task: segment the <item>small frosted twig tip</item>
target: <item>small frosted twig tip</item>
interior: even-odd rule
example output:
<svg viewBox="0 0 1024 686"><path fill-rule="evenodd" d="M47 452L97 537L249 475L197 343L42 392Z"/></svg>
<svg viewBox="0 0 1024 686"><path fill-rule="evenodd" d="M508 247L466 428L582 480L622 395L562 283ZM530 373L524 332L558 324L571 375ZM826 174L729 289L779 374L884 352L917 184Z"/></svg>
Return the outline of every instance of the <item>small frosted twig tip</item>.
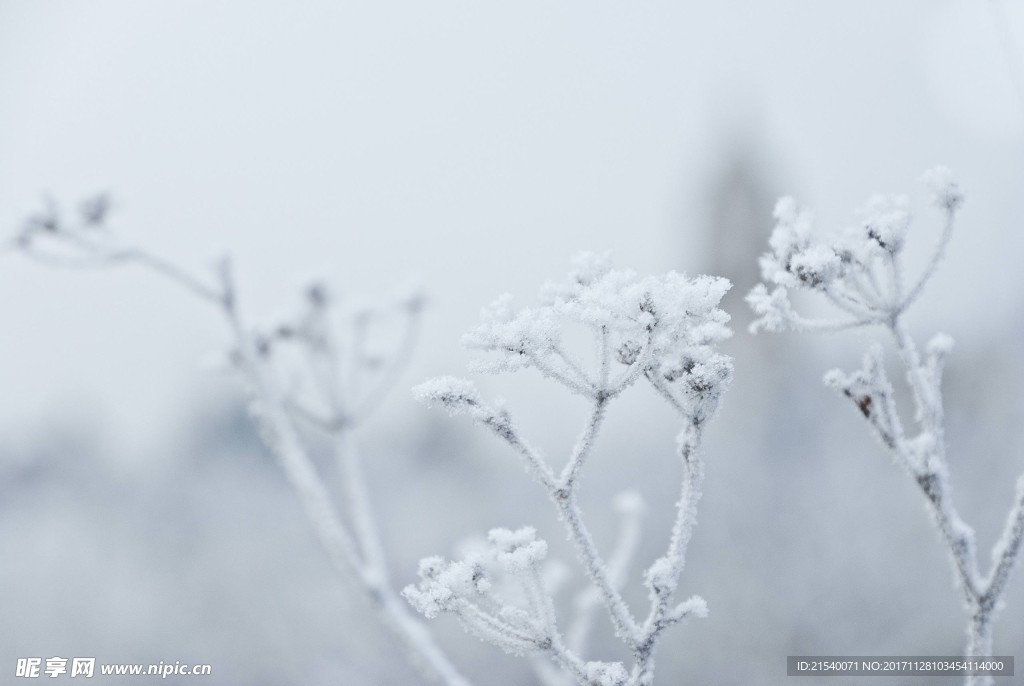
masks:
<svg viewBox="0 0 1024 686"><path fill-rule="evenodd" d="M430 406L439 405L447 409L450 413L455 414L479 406L481 402L478 390L471 381L457 377L445 376L429 380L418 385L412 389L414 397Z"/></svg>
<svg viewBox="0 0 1024 686"><path fill-rule="evenodd" d="M959 208L964 200L964 196L950 169L944 166L937 166L924 173L922 179L931 194L931 200L937 206L948 211L953 211Z"/></svg>

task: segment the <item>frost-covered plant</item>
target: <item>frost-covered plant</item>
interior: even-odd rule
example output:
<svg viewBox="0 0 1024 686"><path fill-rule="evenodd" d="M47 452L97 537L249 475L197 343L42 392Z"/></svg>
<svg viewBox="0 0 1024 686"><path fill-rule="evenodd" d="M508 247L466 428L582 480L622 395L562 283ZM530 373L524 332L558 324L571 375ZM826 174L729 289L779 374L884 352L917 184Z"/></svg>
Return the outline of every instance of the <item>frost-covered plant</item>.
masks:
<svg viewBox="0 0 1024 686"><path fill-rule="evenodd" d="M54 202L28 221L13 245L37 261L64 267L94 268L123 264L137 264L162 275L220 311L233 342L225 361L240 375L250 398L249 410L268 449L278 461L297 496L314 531L336 569L358 585L383 622L405 645L415 666L431 680L450 686L469 685L393 587L361 464L355 431L377 406L394 381L413 347L423 300L415 291L380 306L346 307L319 281L307 287L299 315L267 329L250 328L241 317L237 291L229 260L222 260L210 279L199 278L148 251L124 244L104 224L109 204L104 196L86 202L73 220L65 219ZM329 437L343 484L341 505L337 507L310 453L302 428L309 426ZM398 333L391 345L378 350L380 330Z"/></svg>
<svg viewBox="0 0 1024 686"><path fill-rule="evenodd" d="M404 596L429 619L443 613L454 615L466 630L510 653L535 655L539 674L546 682L605 686L648 685L654 680L654 648L665 630L689 616L705 616L708 607L697 595L680 603L675 598L700 495L702 465L699 453L702 434L732 376L732 360L716 350L716 344L729 336L728 317L717 305L730 285L725 279L703 276L691 279L674 272L643 278L631 271L613 269L607 254L582 253L576 259L568 280L543 286L539 306L516 310L509 295L503 295L482 311L480 324L461 339L464 346L491 356L472 365L477 371L502 372L531 368L589 402L590 409L577 442L561 469L557 470L523 437L506 408L487 403L470 380L447 377L431 380L414 389L420 399L454 413L467 415L509 445L550 497L592 585L577 600L574 624L564 638L556 620L551 581L545 581L542 564L549 549L532 528L491 530L489 550L452 562L433 556L420 562L420 585L406 587ZM643 578L651 600L646 618L637 620L620 593L629 557L638 537L637 519L643 503L636 494L623 495L616 504L625 519L618 546L608 561L601 556L577 502L580 476L592 452L609 406L627 388L644 379L678 413L683 425L677 441L683 472L674 523L665 553L649 566ZM633 665L610 661L588 661L583 654L595 606L605 606L616 634L633 656ZM566 327L580 327L591 335L597 362L589 365L568 348ZM499 589L503 580L518 588L518 596Z"/></svg>
<svg viewBox="0 0 1024 686"><path fill-rule="evenodd" d="M922 274L909 282L903 270L903 250L911 219L905 198L872 197L855 227L833 237L819 237L814 233L811 216L790 198L780 199L775 210L776 226L769 241L770 249L761 259L762 276L773 288L760 284L746 298L758 316L751 326L751 331L834 331L867 326L881 326L891 334L906 374L915 409L916 431L908 432L898 412L894 389L888 378L879 345L868 349L861 370L848 374L835 369L824 377L827 384L847 396L894 459L918 483L941 537L949 551L957 582L964 597L967 620L967 657L991 657L993 620L1001 606L1008 579L1024 540L1024 474L1020 479L1002 534L991 550L991 568L984 575L979 569L974 532L959 516L953 504L947 469L941 377L953 340L943 333L933 337L921 354L904 321L905 310L918 298L942 259L963 197L949 170L939 167L924 175L934 204L944 213L945 224L937 246ZM796 313L789 298L791 290L812 291L822 296L842 315L835 319L806 318ZM991 684L991 676L968 676L969 685Z"/></svg>

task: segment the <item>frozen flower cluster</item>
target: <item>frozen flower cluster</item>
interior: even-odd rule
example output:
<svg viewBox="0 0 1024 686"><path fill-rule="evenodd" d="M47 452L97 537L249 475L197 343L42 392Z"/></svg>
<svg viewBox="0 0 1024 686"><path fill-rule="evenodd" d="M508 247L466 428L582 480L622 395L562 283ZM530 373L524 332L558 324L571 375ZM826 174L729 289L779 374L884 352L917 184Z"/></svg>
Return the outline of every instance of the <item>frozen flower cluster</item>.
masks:
<svg viewBox="0 0 1024 686"><path fill-rule="evenodd" d="M516 309L511 295L504 294L482 310L480 323L461 339L465 347L492 355L473 364L476 371L495 372L532 368L587 397L612 397L644 375L669 388L691 410L710 397L716 397L732 375L731 359L715 350L714 345L730 336L729 316L717 306L731 284L724 278L705 276L690 278L676 272L642 278L633 271L613 269L609 254L585 252L572 259L573 268L565 281L547 283L541 289L538 306ZM443 383L423 386L418 391L422 398L456 409L468 407L468 387L450 378ZM565 348L566 328L580 326L592 333L599 364L587 365ZM461 393L442 392L445 384Z"/></svg>
<svg viewBox="0 0 1024 686"><path fill-rule="evenodd" d="M453 614L469 632L513 654L550 650L554 639L553 610L548 602L541 575L541 565L547 554L547 542L537 538L533 527L525 527L514 531L499 528L489 531L487 549L457 561L446 561L439 557L431 557L420 561L418 585L409 585L402 591L405 598L428 619L443 613ZM502 581L512 581L519 584L525 607L509 602L499 592L498 575L503 575Z"/></svg>
<svg viewBox="0 0 1024 686"><path fill-rule="evenodd" d="M921 352L902 318L906 310L921 293L942 258L951 235L955 215L964 198L948 169L938 168L923 175L934 205L944 213L946 221L939 243L920 277L907 283L902 259L911 218L905 198L876 196L869 201L856 226L832 239L821 239L813 233L811 217L787 197L779 201L774 214L777 222L761 264L763 279L774 287L759 285L747 297L757 316L751 330L833 330L872 325L889 331L904 367L914 409L913 422L903 421L895 391L886 371L881 345L870 347L859 370L849 373L833 369L824 380L852 403L877 439L917 485L925 499L935 527L948 552L965 611L967 641L965 656L985 659L993 654L992 625L1004 599L1008 580L1024 544L1024 474L1020 479L1002 533L990 553L991 562L987 574L981 570L974 531L960 516L953 502L946 451L942 372L953 343L949 336L937 333ZM795 312L788 297L791 290L806 290L820 293L843 315L837 320L805 319ZM988 686L994 682L989 675L968 675L968 686ZM648 585L656 592L661 574L656 562L649 572Z"/></svg>
<svg viewBox="0 0 1024 686"><path fill-rule="evenodd" d="M918 295L940 259L950 235L953 215L961 205L963 198L948 169L938 168L925 174L924 180L930 190L933 203L946 213L947 223L938 247L923 275L913 284L906 284L902 261L907 236L912 220L907 197L874 195L858 214L858 223L834 236L820 236L814 229L812 216L789 197L779 199L774 212L776 224L769 241L769 251L760 258L763 283L752 290L747 299L757 316L750 329L771 331L844 328L883 320L903 311ZM790 293L799 290L817 292L845 314L840 320L815 320L802 318L794 310L789 298Z"/></svg>

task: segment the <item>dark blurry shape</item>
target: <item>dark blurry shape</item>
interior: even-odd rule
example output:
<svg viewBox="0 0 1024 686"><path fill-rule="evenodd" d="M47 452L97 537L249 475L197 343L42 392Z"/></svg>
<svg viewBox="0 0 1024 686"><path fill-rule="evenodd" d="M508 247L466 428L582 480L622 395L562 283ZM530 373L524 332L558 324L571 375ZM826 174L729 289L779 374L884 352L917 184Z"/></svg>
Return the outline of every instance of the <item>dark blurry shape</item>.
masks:
<svg viewBox="0 0 1024 686"><path fill-rule="evenodd" d="M724 276L733 283L733 288L722 302L735 316L740 311L732 305L741 303L742 297L757 281L756 263L762 244L772 227L771 212L776 199L780 194L770 172L771 165L752 132L738 132L728 138L716 160L720 166L710 174L712 182L708 195L708 239L703 271Z"/></svg>
<svg viewBox="0 0 1024 686"><path fill-rule="evenodd" d="M111 200L109 195L105 193L100 193L82 202L79 207L80 215L84 224L88 226L98 226L104 223L110 210Z"/></svg>

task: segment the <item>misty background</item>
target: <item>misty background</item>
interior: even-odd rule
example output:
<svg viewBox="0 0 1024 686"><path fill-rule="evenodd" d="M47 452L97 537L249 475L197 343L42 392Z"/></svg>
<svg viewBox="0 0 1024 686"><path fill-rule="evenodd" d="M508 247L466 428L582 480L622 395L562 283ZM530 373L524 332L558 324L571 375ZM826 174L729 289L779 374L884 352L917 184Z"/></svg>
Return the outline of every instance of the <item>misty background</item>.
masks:
<svg viewBox="0 0 1024 686"><path fill-rule="evenodd" d="M581 2L0 2L0 232L12 236L48 195L69 207L102 190L114 196L110 226L120 235L199 273L230 252L248 321L267 324L292 311L308 279L324 276L344 297L375 299L412 281L431 296L417 348L397 387L360 436L397 586L413 581L420 556L454 553L459 542L496 526L536 525L566 563L576 565L549 504L512 455L480 430L414 403L407 389L428 376L463 373L469 356L457 344L483 305L506 290L528 305L544 279L561 277L578 249L613 250L618 266L727 275L736 284L724 307L733 315L736 380L707 436L705 493L679 593L706 597L712 614L671 630L659 648L659 683L782 684L787 654L959 654L963 643L962 614L948 561L914 484L892 464L853 409L820 383L826 369L854 367L876 331L844 336L749 336L743 295L756 282L776 197L792 193L827 229L845 225L872 192L907 193L916 212L907 250L923 264L941 226L917 178L938 162L953 169L967 197L945 261L909 319L919 341L944 330L957 340L946 383L950 469L959 508L978 533L982 561L1001 527L1024 456L1024 271L1024 105L1012 78L1024 62L1024 4L965 0L585 3ZM358 595L332 573L280 472L256 439L234 378L210 373L203 361L229 341L217 313L155 276L133 268L82 273L49 269L6 251L0 257L0 670L12 670L17 657L94 656L101 662L208 662L217 684L407 684L417 679ZM583 484L582 505L604 550L615 537L609 499L626 484L648 499L650 522L626 598L643 603L639 574L664 545L676 490L673 417L639 389L615 404ZM484 392L505 396L528 436L559 464L579 428L585 409L541 379L479 378ZM432 624L467 675L478 683L535 683L527 665L439 620ZM995 630L995 653L1024 655L1024 581L1017 572ZM593 657L618 658L616 640L601 636Z"/></svg>

